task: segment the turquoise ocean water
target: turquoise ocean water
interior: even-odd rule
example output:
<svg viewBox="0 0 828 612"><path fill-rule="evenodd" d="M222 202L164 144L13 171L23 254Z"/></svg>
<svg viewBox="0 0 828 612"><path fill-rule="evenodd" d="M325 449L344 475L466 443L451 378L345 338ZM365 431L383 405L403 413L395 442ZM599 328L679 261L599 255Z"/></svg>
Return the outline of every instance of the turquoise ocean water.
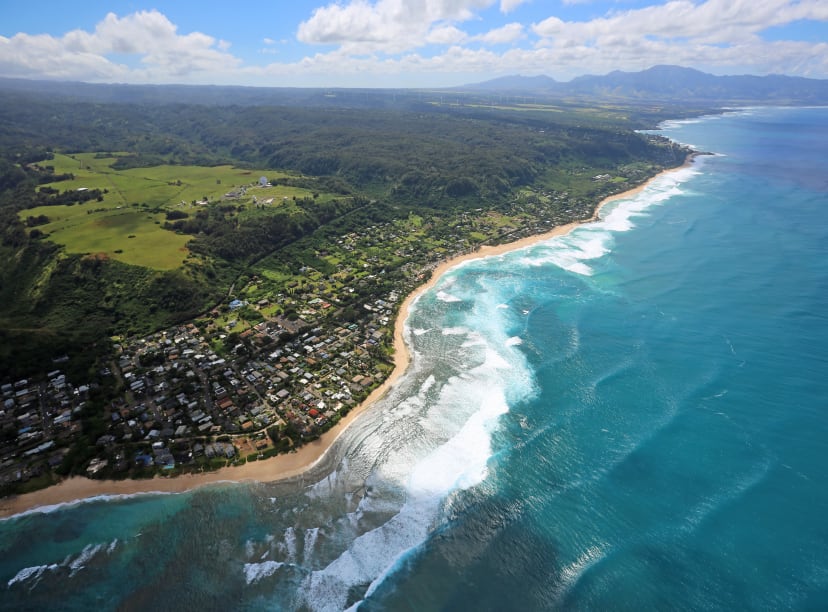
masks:
<svg viewBox="0 0 828 612"><path fill-rule="evenodd" d="M368 610L727 610L828 609L828 109L751 109L663 126L663 135L717 154L700 158L694 166L659 178L639 195L604 208L601 221L533 247L459 266L419 299L406 327L415 358L397 388L342 436L322 465L290 484L217 485L181 495L151 495L92 501L0 521L0 609L338 610L353 607Z"/></svg>

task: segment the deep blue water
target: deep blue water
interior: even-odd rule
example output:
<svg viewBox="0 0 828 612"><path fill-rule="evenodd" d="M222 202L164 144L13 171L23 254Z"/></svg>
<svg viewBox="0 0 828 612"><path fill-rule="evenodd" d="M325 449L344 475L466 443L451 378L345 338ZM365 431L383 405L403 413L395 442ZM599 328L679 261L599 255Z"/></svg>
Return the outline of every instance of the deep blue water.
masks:
<svg viewBox="0 0 828 612"><path fill-rule="evenodd" d="M0 521L0 609L16 609L262 609L467 610L828 609L828 255L828 109L752 109L694 121L667 123L662 134L717 155L700 158L693 167L660 177L640 195L604 208L601 221L540 245L457 267L419 300L407 326L415 357L410 370L391 394L347 431L323 465L293 483L215 486L187 494L96 501Z"/></svg>

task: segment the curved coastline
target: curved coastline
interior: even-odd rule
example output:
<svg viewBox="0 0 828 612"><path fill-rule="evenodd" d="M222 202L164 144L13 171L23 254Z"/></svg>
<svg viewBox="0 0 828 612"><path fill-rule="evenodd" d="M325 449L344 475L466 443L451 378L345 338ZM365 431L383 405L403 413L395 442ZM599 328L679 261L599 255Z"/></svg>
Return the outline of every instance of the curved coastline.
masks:
<svg viewBox="0 0 828 612"><path fill-rule="evenodd" d="M22 495L0 498L0 520L32 512L47 512L60 507L101 499L149 494L181 493L210 484L252 482L275 482L299 476L319 463L342 433L362 414L388 393L407 370L411 357L404 335L410 308L422 294L437 284L444 273L467 261L496 256L533 245L568 233L580 225L596 221L603 207L616 200L634 197L660 176L680 170L692 164L695 154L690 154L683 165L663 171L630 190L607 197L600 202L591 218L558 226L547 232L496 246L484 246L476 251L443 261L435 267L429 280L410 293L400 306L394 329L394 368L389 377L358 406L347 414L338 424L313 441L305 444L293 452L239 466L227 467L211 472L185 474L175 477L157 477L145 480L94 480L79 476L71 477L47 488Z"/></svg>

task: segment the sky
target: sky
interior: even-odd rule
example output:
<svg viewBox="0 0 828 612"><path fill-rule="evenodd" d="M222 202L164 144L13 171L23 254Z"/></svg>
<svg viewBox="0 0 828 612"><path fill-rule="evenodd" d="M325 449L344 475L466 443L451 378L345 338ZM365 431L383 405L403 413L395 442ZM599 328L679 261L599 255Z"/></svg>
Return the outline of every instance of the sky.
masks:
<svg viewBox="0 0 828 612"><path fill-rule="evenodd" d="M564 81L583 74L605 74L614 70L635 71L662 64L684 65L715 74L779 74L828 79L828 0L467 0L239 0L216 2L201 0L79 0L71 3L65 0L0 0L0 77L124 83L163 83L306 87L446 87L478 82L505 75L546 75Z"/></svg>

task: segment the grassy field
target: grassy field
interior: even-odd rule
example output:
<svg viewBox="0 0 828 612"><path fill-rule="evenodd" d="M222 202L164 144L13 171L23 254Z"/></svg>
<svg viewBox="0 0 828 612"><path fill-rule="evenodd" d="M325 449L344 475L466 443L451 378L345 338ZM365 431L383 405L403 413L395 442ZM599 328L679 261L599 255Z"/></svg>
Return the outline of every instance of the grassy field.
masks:
<svg viewBox="0 0 828 612"><path fill-rule="evenodd" d="M152 207L167 207L184 202L188 203L205 198L214 201L221 199L224 194L242 186L248 186L258 182L259 177L265 176L270 180L290 176L284 173L262 170L248 170L227 165L214 167L167 165L121 170L112 169L112 164L117 161L119 154L103 157L93 153L83 153L70 156L58 154L49 162L57 174L72 173L76 179L48 185L61 190L69 190L82 188L110 190L105 200L114 205L128 205L134 203L145 203ZM262 190L268 192L268 197L297 195L295 188L283 187L275 187ZM306 190L301 190L306 197L312 195Z"/></svg>
<svg viewBox="0 0 828 612"><path fill-rule="evenodd" d="M126 211L100 217L88 223L80 224L71 234L77 249L81 252L105 253L126 263L162 270L173 269L180 266L188 254L186 244L191 237L172 233L162 229L152 221L155 217L139 212Z"/></svg>
<svg viewBox="0 0 828 612"><path fill-rule="evenodd" d="M112 164L117 161L119 154L104 155L92 153L70 155L57 154L49 163L57 174L71 173L75 178L46 185L64 192L85 188L104 190L103 200L68 206L45 206L21 211L21 217L46 215L51 222L38 228L48 235L48 239L62 245L71 253L101 253L125 263L164 270L180 267L188 254L186 246L191 237L171 232L162 228L166 211L179 210L192 214L204 203L232 202L235 206L243 206L251 214L260 206L280 206L294 198L311 198L314 194L310 190L280 185L264 187L258 185L259 178L264 176L271 180L290 176L280 172L242 169L227 165L214 167L166 165L122 170L113 169ZM225 198L226 193L245 191L237 198ZM331 199L332 194L318 194L321 200Z"/></svg>
<svg viewBox="0 0 828 612"><path fill-rule="evenodd" d="M51 222L38 228L48 235L48 239L64 246L69 253L102 253L111 258L130 264L161 270L170 270L181 266L188 253L186 244L192 237L173 233L162 228L164 214L154 214L133 207L107 206L105 202L90 202L82 205L68 206L46 206L22 211L21 216L45 214Z"/></svg>

